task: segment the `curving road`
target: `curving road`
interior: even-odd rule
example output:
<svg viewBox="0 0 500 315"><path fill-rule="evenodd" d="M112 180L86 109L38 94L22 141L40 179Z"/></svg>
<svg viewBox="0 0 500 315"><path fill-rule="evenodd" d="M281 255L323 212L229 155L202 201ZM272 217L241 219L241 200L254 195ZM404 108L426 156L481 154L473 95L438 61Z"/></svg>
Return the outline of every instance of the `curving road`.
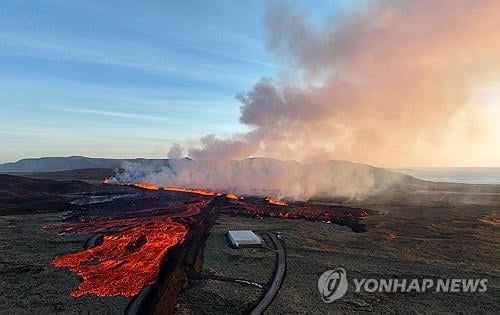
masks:
<svg viewBox="0 0 500 315"><path fill-rule="evenodd" d="M261 315L264 311L270 304L277 293L283 281L286 271L286 256L284 248L281 242L274 233L262 233L270 237L274 245L276 250L277 258L276 266L273 279L269 287L267 292L250 314L253 315Z"/></svg>
<svg viewBox="0 0 500 315"><path fill-rule="evenodd" d="M199 280L209 279L214 280L223 281L236 283L244 285L256 287L260 289L265 289L265 285L252 281L244 279L233 278L221 276L213 275L201 275L194 279Z"/></svg>

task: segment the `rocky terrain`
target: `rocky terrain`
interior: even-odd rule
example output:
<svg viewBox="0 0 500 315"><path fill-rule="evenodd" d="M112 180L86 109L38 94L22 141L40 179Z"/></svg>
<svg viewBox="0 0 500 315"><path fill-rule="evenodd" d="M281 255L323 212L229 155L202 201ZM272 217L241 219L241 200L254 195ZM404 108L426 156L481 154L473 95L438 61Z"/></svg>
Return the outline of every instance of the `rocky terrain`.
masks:
<svg viewBox="0 0 500 315"><path fill-rule="evenodd" d="M350 227L298 219L240 217L229 211L218 216L206 243L201 275L248 279L264 284L271 278L274 264L274 253L261 249L231 249L223 236L228 229L252 229L258 232L279 231L284 233L288 264L286 278L277 296L269 308L268 313L299 313L306 312L311 314L375 312L386 313L497 313L500 298L500 187L491 185L440 184L414 180L420 186L369 197L363 200L316 200L315 202L338 204L371 210L371 215L362 219L366 232L356 234ZM119 314L124 312L131 299L123 297L97 297L88 295L75 299L68 294L76 288L80 280L76 274L52 266L51 262L57 255L81 250L88 237L83 235L60 236L41 230L45 226L61 222L61 216L76 198L82 198L78 193L93 191L96 187L88 182L100 182L101 171L93 170L45 174L51 180L0 175L0 314L56 313L67 314L96 313ZM349 277L364 278L488 278L488 292L481 293L358 293L350 291L341 299L332 304L322 303L317 287L317 279L325 270L344 267ZM184 314L229 313L245 313L255 305L262 293L261 289L207 278L193 277L184 289L176 306L177 313ZM86 178L87 182L67 181L68 177Z"/></svg>
<svg viewBox="0 0 500 315"><path fill-rule="evenodd" d="M500 303L500 241L499 214L497 208L486 207L470 208L443 208L400 206L372 206L372 210L379 210L382 214L369 217L363 220L367 225L366 233L354 233L346 227L330 224L297 220L285 220L270 218L259 220L238 217L220 216L207 241L202 274L247 279L265 284L270 279L274 264L274 254L264 250L248 248L236 250L228 247L223 233L230 229L251 229L257 232L268 231L284 232L288 266L286 278L277 296L268 310L268 314L285 313L331 314L385 313L394 314L458 313L497 314ZM376 293L356 292L351 288L343 298L329 305L322 301L317 286L318 277L325 271L343 266L349 278L483 278L488 279L488 291L484 293ZM237 284L212 280L192 280L181 296L177 309L179 314L236 313L243 314L250 311L262 293L260 289Z"/></svg>
<svg viewBox="0 0 500 315"><path fill-rule="evenodd" d="M72 200L77 199L72 194L91 190L93 186L87 183L79 181L59 181L39 179L35 179L10 175L0 174L0 215L19 214L30 214L44 212L51 212L64 211Z"/></svg>

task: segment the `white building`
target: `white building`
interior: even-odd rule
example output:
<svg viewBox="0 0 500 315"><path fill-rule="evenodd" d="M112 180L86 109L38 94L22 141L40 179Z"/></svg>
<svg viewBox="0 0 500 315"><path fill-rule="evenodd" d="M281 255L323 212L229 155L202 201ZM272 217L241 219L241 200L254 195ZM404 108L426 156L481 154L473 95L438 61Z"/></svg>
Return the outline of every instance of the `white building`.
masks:
<svg viewBox="0 0 500 315"><path fill-rule="evenodd" d="M227 232L227 237L230 244L232 246L237 248L246 246L250 246L259 245L263 243L262 239L252 231L250 230L231 230Z"/></svg>

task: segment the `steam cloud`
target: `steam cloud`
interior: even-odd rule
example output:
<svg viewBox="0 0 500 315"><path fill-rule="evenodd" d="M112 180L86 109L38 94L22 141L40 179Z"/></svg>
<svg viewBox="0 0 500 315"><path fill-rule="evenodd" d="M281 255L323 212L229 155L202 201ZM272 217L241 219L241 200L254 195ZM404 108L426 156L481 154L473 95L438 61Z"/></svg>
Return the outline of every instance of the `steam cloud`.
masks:
<svg viewBox="0 0 500 315"><path fill-rule="evenodd" d="M252 128L250 132L223 138L210 135L201 138L198 146L183 148L177 145L171 150L176 158L183 152L196 159L240 159L255 156L311 161L338 159L363 162L378 165L459 165L494 163L500 159L500 151L491 128L498 128L498 118L488 118L480 104L470 96L474 88L498 78L500 67L500 1L422 0L418 1L370 1L368 7L336 17L323 29L317 29L308 20L308 16L287 6L270 7L265 18L269 33L267 47L284 65L284 71L290 78L290 69L298 70L300 74L296 80L280 77L276 79L264 78L255 84L252 90L236 98L242 103L240 121Z"/></svg>
<svg viewBox="0 0 500 315"><path fill-rule="evenodd" d="M124 166L126 171L116 175L112 181L116 183L137 183L141 182L163 187L173 186L208 189L216 192L235 193L243 195L251 195L272 196L282 198L298 200L307 200L313 197L344 197L354 199L361 199L370 194L385 191L408 177L403 175L364 165L340 161L334 161L306 164L294 161L282 161L273 159L257 158L256 159L232 160L209 160L171 159L163 163L154 162L128 163Z"/></svg>
<svg viewBox="0 0 500 315"><path fill-rule="evenodd" d="M318 29L309 22L307 15L286 6L271 7L266 14L266 24L269 29L268 48L283 64L283 72L277 79L263 78L248 92L236 97L242 103L240 122L249 126L251 131L224 138L208 135L200 139L199 145L186 147L176 144L171 147L168 157L177 158L187 154L198 161L170 160L168 166L150 166L131 164L114 180L131 183L141 181L162 186L180 186L206 188L218 191L306 199L317 195L359 197L371 192L392 189L403 177L366 166L339 162L311 163L330 159L356 161L378 165L407 166L428 166L437 162L443 166L497 163L500 159L498 110L497 115L487 115L479 99L472 97L475 89L500 77L500 1L439 0L413 1L370 1L368 6L336 17L323 29ZM270 159L244 159L257 156L306 162L282 162Z"/></svg>

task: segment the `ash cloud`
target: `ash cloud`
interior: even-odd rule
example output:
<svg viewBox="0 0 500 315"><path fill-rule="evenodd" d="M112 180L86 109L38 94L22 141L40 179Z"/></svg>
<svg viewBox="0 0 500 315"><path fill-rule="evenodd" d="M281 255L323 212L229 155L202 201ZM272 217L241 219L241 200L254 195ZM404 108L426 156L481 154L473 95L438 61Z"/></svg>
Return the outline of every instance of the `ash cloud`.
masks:
<svg viewBox="0 0 500 315"><path fill-rule="evenodd" d="M419 1L373 1L365 8L336 17L320 30L310 22L307 15L288 6L277 6L269 8L265 19L269 32L267 47L283 65L283 75L274 78L263 78L249 91L238 96L241 106L240 122L252 128L250 132L225 138L209 135L200 139L199 145L185 148L186 152L195 159L239 159L258 156L305 161L317 161L331 159L358 161L378 165L431 165L437 163L443 165L488 163L500 159L500 149L485 134L492 134L491 128L497 128L488 123L480 105L470 100L469 91L476 86L500 76L500 1L423 0Z"/></svg>

